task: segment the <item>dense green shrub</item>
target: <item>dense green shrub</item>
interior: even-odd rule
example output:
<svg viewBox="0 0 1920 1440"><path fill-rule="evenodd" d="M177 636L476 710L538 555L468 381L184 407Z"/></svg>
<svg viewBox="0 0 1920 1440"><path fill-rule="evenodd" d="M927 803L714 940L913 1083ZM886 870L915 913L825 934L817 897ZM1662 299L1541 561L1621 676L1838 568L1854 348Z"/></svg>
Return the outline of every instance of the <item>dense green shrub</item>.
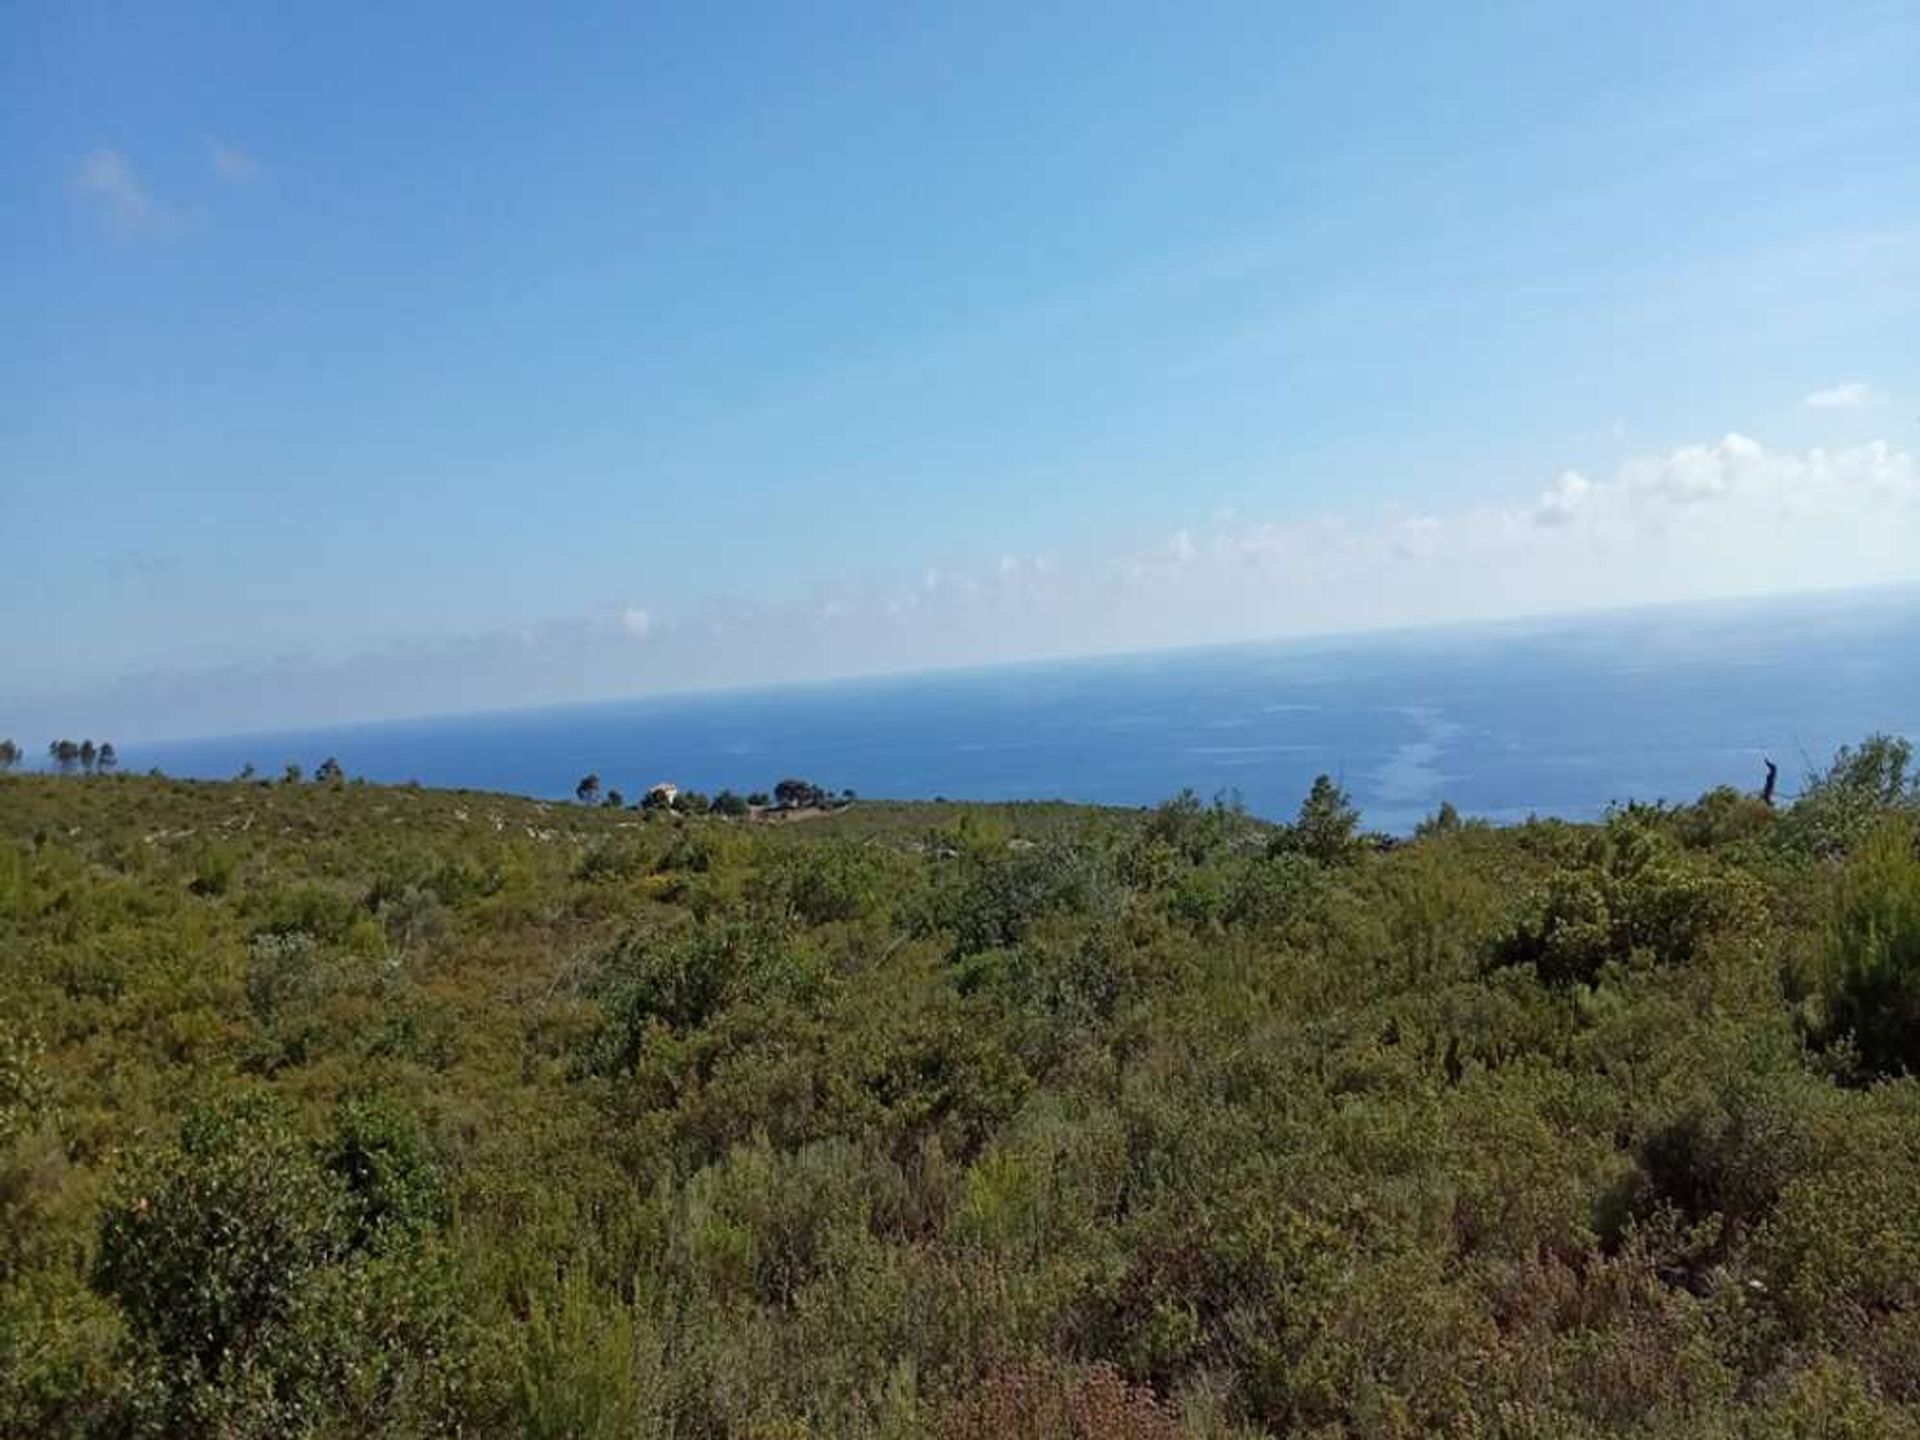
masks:
<svg viewBox="0 0 1920 1440"><path fill-rule="evenodd" d="M1108 859L1104 854L1055 843L1040 844L996 836L989 830L964 828L951 837L936 836L930 846L942 858L934 872L930 923L951 934L958 957L1016 945L1043 917L1065 912L1096 917L1112 913L1118 899Z"/></svg>
<svg viewBox="0 0 1920 1440"><path fill-rule="evenodd" d="M55 1131L58 1112L53 1079L47 1072L44 1046L37 1033L0 1019L0 1279L13 1277L31 1264L36 1251L44 1248L45 1213L61 1178L64 1156Z"/></svg>
<svg viewBox="0 0 1920 1440"><path fill-rule="evenodd" d="M131 1349L122 1406L132 1429L264 1436L318 1432L387 1421L404 1412L416 1422L430 1422L453 1373L413 1373L449 1355L455 1323L445 1279L417 1249L423 1228L439 1218L429 1181L395 1117L364 1101L343 1106L338 1139L324 1158L269 1096L239 1090L190 1109L176 1143L147 1149L127 1164L103 1212L94 1282L126 1315Z"/></svg>
<svg viewBox="0 0 1920 1440"><path fill-rule="evenodd" d="M1760 797L1723 785L1705 793L1692 805L1678 810L1673 817L1673 829L1682 844L1694 849L1711 848L1765 836L1776 822L1778 812Z"/></svg>
<svg viewBox="0 0 1920 1440"><path fill-rule="evenodd" d="M1877 733L1857 747L1843 747L1825 771L1809 778L1803 791L1787 815L1782 838L1787 846L1822 857L1840 856L1868 837L1888 811L1911 811L1920 806L1920 775L1908 775L1913 750L1908 740Z"/></svg>
<svg viewBox="0 0 1920 1440"><path fill-rule="evenodd" d="M263 1094L244 1094L197 1107L186 1116L178 1144L148 1151L129 1164L103 1217L96 1283L119 1303L137 1340L171 1368L183 1386L214 1382L246 1369L296 1319L315 1271L336 1259L345 1248L343 1197L316 1162L309 1146Z"/></svg>
<svg viewBox="0 0 1920 1440"><path fill-rule="evenodd" d="M202 850L189 886L194 894L205 897L224 896L231 889L238 867L238 855L230 848L223 845L211 845Z"/></svg>
<svg viewBox="0 0 1920 1440"><path fill-rule="evenodd" d="M1788 809L1723 789L1688 807L1631 805L1599 825L1430 823L1414 844L1365 841L1330 781L1285 828L1186 794L1153 812L867 803L792 818L623 812L409 788L7 780L0 811L0 1434L880 1436L1686 1436L1913 1435L1920 1405L1920 1086L1908 1041L1916 878L1912 792L1897 745L1870 743ZM216 852L233 858L226 884L196 884Z"/></svg>
<svg viewBox="0 0 1920 1440"><path fill-rule="evenodd" d="M1875 1073L1920 1072L1920 828L1900 818L1887 821L1863 843L1841 873L1823 949L1824 1028L1830 1037L1850 1037L1863 1063Z"/></svg>
<svg viewBox="0 0 1920 1440"><path fill-rule="evenodd" d="M1680 850L1665 832L1635 814L1618 815L1586 842L1576 862L1551 872L1526 913L1496 950L1500 964L1531 964L1546 982L1592 984L1608 962L1629 963L1637 959L1660 965L1685 965L1699 958L1707 941L1715 935L1757 927L1765 921L1762 891L1750 875Z"/></svg>
<svg viewBox="0 0 1920 1440"><path fill-rule="evenodd" d="M338 1108L335 1134L324 1156L325 1168L340 1182L347 1211L350 1247L365 1250L404 1247L447 1219L447 1203L441 1171L414 1122L387 1097L365 1091L343 1097Z"/></svg>
<svg viewBox="0 0 1920 1440"><path fill-rule="evenodd" d="M583 853L573 871L573 878L587 882L628 881L645 872L650 862L649 852L634 840L623 838L596 842Z"/></svg>
<svg viewBox="0 0 1920 1440"><path fill-rule="evenodd" d="M1680 1110L1645 1137L1640 1146L1641 1184L1635 1202L1644 1220L1660 1207L1670 1207L1689 1225L1714 1227L1704 1238L1709 1255L1721 1256L1750 1229L1768 1218L1789 1183L1811 1166L1816 1157L1810 1083L1793 1075L1769 1076L1747 1074L1732 1078L1687 1101Z"/></svg>
<svg viewBox="0 0 1920 1440"><path fill-rule="evenodd" d="M637 932L622 938L602 962L604 1005L607 1021L594 1063L602 1070L631 1070L651 1025L682 1031L702 1026L716 1015L745 966L742 936L705 928L692 934Z"/></svg>
<svg viewBox="0 0 1920 1440"><path fill-rule="evenodd" d="M1201 866L1256 834L1237 796L1223 795L1204 805L1194 791L1187 789L1155 808L1140 828L1133 847L1137 850L1163 845L1189 866Z"/></svg>
<svg viewBox="0 0 1920 1440"><path fill-rule="evenodd" d="M768 889L805 925L813 926L871 918L883 918L910 893L910 881L898 865L889 865L890 855L875 847L845 840L829 840L793 857L777 867L768 878Z"/></svg>

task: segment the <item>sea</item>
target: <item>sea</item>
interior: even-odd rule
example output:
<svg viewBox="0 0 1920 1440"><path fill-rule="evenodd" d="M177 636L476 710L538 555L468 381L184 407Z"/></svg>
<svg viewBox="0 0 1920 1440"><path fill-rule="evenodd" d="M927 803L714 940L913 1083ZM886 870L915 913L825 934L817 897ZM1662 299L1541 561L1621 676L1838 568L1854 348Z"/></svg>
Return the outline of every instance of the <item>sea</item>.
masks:
<svg viewBox="0 0 1920 1440"><path fill-rule="evenodd" d="M1589 819L1626 800L1690 800L1719 783L1758 789L1766 758L1778 761L1785 795L1843 746L1878 731L1920 738L1920 587L1639 609L1578 616L1142 653L123 747L124 767L224 778L250 763L266 774L336 756L349 776L567 798L587 771L632 799L659 781L709 792L767 790L787 775L866 797L1152 805L1190 787L1203 798L1228 797L1266 818L1290 817L1316 774L1331 774L1354 796L1370 828L1404 833L1443 802L1500 823L1540 814Z"/></svg>

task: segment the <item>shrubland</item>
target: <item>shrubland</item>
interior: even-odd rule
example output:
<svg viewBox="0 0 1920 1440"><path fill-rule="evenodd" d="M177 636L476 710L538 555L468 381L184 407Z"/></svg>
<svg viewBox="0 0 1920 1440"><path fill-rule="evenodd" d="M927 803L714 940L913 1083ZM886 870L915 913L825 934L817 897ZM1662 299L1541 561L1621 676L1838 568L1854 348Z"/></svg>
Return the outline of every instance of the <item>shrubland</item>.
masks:
<svg viewBox="0 0 1920 1440"><path fill-rule="evenodd" d="M1490 827L1445 808L1402 843L1365 835L1337 786L1317 786L1288 826L1184 795L1152 811L861 803L799 825L342 783L192 783L123 776L0 778L0 1433L24 1435L889 1437L1920 1436L1920 807L1902 743L1880 738L1842 754L1790 807L1719 789L1688 805L1628 805L1597 823Z"/></svg>

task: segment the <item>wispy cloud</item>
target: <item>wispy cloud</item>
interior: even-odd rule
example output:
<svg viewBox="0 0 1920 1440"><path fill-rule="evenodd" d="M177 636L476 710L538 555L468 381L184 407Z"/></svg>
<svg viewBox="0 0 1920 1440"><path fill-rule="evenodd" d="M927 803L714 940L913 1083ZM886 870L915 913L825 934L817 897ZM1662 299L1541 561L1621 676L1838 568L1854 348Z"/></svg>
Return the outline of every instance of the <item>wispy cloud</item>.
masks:
<svg viewBox="0 0 1920 1440"><path fill-rule="evenodd" d="M259 179L264 171L257 158L241 149L210 138L208 142L211 163L215 173L221 180L231 184L246 184Z"/></svg>
<svg viewBox="0 0 1920 1440"><path fill-rule="evenodd" d="M72 192L99 208L116 231L123 235L169 236L178 232L181 223L173 211L159 201L139 179L124 154L111 148L96 150L85 159L71 180Z"/></svg>
<svg viewBox="0 0 1920 1440"><path fill-rule="evenodd" d="M1815 390L1804 397L1803 404L1809 408L1830 410L1863 408L1873 400L1873 393L1870 387L1863 382L1849 379L1831 386Z"/></svg>
<svg viewBox="0 0 1920 1440"><path fill-rule="evenodd" d="M1920 548L1920 469L1913 456L1883 441L1844 449L1770 449L1740 433L1632 458L1603 474L1565 470L1533 498L1437 510L1403 504L1281 519L1218 512L1130 551L1029 560L1005 554L975 568L933 568L893 588L835 590L805 607L808 631L832 617L831 643L803 631L798 607L731 616L724 642L695 616L658 625L651 673L664 683L699 684L712 664L768 680L848 669L901 669L1888 582L1910 577L1912 552ZM1418 475L1407 477L1406 494L1418 494Z"/></svg>
<svg viewBox="0 0 1920 1440"><path fill-rule="evenodd" d="M1741 434L1637 456L1603 473L1561 472L1534 494L1457 508L1362 507L1275 519L1221 510L1131 548L1065 554L995 554L974 565L946 563L886 581L835 577L805 595L687 610L643 608L624 601L587 615L446 642L415 641L347 657L252 661L218 672L180 670L131 679L62 705L150 734L282 726L670 691L1300 635L1908 581L1920 546L1920 462L1884 440L1841 449L1778 450ZM1408 473L1401 493L1419 495L1423 476Z"/></svg>

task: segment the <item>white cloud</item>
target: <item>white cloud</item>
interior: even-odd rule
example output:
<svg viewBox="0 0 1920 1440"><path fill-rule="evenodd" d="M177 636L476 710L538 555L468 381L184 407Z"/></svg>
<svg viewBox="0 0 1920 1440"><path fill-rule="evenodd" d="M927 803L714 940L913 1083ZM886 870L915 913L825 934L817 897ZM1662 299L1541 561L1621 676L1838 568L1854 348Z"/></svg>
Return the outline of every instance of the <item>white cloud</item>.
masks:
<svg viewBox="0 0 1920 1440"><path fill-rule="evenodd" d="M101 149L90 154L75 173L71 185L74 192L101 207L112 225L123 235L167 235L178 231L178 220L168 208L160 204L135 174L126 157L116 149Z"/></svg>
<svg viewBox="0 0 1920 1440"><path fill-rule="evenodd" d="M1652 502L1678 506L1690 506L1713 501L1727 495L1741 473L1765 459L1763 447L1749 437L1731 432L1715 445L1686 445L1664 455L1631 460L1621 467L1620 483L1633 493Z"/></svg>
<svg viewBox="0 0 1920 1440"><path fill-rule="evenodd" d="M537 628L522 639L502 634L362 656L333 665L288 662L263 686L258 663L228 677L130 680L100 701L147 728L205 726L211 692L236 709L220 723L254 728L364 717L367 707L415 714L706 687L909 670L1803 590L1913 582L1920 545L1920 464L1884 440L1843 449L1773 450L1741 434L1633 458L1602 475L1565 470L1537 497L1441 509L1408 504L1284 518L1220 514L1142 543L1137 553L984 554L977 567L912 568L892 583L836 577L829 588L780 602L719 606L662 623L639 606ZM1425 488L1416 470L1397 488L1410 499Z"/></svg>
<svg viewBox="0 0 1920 1440"><path fill-rule="evenodd" d="M1533 518L1539 524L1549 526L1566 525L1576 519L1592 490L1592 482L1577 470L1567 470L1562 473L1552 488L1540 495L1533 508Z"/></svg>
<svg viewBox="0 0 1920 1440"><path fill-rule="evenodd" d="M1583 529L1627 540L1652 534L1674 534L1696 547L1704 565L1736 548L1748 552L1758 563L1785 571L1817 563L1834 585L1866 577L1852 573L1846 557L1851 548L1862 557L1885 553L1896 537L1911 545L1920 516L1920 476L1913 457L1882 441L1838 450L1772 451L1750 437L1731 433L1715 444L1682 446L1666 453L1626 460L1609 480L1589 484L1574 515Z"/></svg>
<svg viewBox="0 0 1920 1440"><path fill-rule="evenodd" d="M1422 514L1394 507L1280 521L1229 520L1188 536L1192 564L1171 565L1165 543L1118 561L1115 573L1127 602L1089 601L1077 624L1116 643L1182 642L1544 612L1636 603L1898 582L1912 579L1920 541L1920 471L1913 456L1882 441L1840 450L1773 451L1749 436L1733 435L1628 460L1602 478L1568 469L1527 506L1477 506Z"/></svg>
<svg viewBox="0 0 1920 1440"><path fill-rule="evenodd" d="M1849 380L1827 387L1815 390L1804 397L1803 405L1816 409L1856 409L1865 407L1873 400L1873 393L1870 387L1861 381Z"/></svg>
<svg viewBox="0 0 1920 1440"><path fill-rule="evenodd" d="M232 184L245 184L260 178L263 169L255 157L239 148L227 145L217 140L208 140L211 163L216 174L222 180Z"/></svg>

